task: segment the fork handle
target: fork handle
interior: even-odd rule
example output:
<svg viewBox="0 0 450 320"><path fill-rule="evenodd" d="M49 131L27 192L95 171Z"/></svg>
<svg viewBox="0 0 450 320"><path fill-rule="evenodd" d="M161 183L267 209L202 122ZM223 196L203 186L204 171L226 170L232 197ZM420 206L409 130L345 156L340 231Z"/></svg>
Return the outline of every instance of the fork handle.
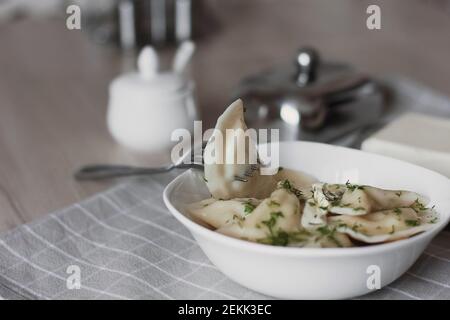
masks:
<svg viewBox="0 0 450 320"><path fill-rule="evenodd" d="M77 170L74 175L75 179L80 180L97 180L128 176L148 174L165 172L171 169L166 167L152 168L143 168L131 166L117 165L113 165L95 164L91 165L84 166Z"/></svg>

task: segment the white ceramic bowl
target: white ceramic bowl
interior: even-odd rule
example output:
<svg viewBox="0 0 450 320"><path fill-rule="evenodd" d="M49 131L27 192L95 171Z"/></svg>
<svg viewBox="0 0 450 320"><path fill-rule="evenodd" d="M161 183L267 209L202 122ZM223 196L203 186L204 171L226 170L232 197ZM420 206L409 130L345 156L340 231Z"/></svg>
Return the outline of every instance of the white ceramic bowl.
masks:
<svg viewBox="0 0 450 320"><path fill-rule="evenodd" d="M299 248L270 246L236 239L219 234L204 227L191 220L184 210L186 204L206 198L210 196L201 177L202 173L191 170L180 175L167 186L164 192L164 200L171 213L188 228L199 245L212 262L225 274L237 283L261 293L278 298L297 299L337 299L354 297L371 292L367 285L369 266L375 265L380 268L381 286L385 286L400 277L418 258L432 239L448 223L450 215L450 179L427 169L394 159L350 149L322 144L303 142L282 142L280 146L280 166L303 171L312 175L322 181L344 183L348 180L354 183L371 185L389 189L403 189L418 192L429 197L440 216L440 220L431 230L408 239L366 247L342 248Z"/></svg>

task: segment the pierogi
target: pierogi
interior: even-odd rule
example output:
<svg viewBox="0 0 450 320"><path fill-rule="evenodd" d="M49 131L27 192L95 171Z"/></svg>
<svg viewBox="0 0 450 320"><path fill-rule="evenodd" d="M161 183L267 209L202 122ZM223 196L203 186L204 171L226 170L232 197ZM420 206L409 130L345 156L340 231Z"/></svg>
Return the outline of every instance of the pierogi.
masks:
<svg viewBox="0 0 450 320"><path fill-rule="evenodd" d="M188 205L187 210L193 219L222 234L239 239L271 245L326 248L359 246L393 241L410 237L427 230L439 219L433 207L429 207L429 199L415 192L402 190L385 190L371 186L354 184L348 181L344 184L334 184L318 181L311 176L301 172L280 168L274 175L261 175L260 170L261 166L260 162L230 163L205 161L204 179L211 194L210 198ZM232 159L236 160L236 143L231 139L242 138L247 129L244 119L244 108L241 99L231 104L219 118L214 132L207 144L204 156L219 155L224 159L232 153ZM245 145L245 159L251 159L252 152L257 157L256 141L250 141ZM236 130L234 136L225 136L228 129Z"/></svg>

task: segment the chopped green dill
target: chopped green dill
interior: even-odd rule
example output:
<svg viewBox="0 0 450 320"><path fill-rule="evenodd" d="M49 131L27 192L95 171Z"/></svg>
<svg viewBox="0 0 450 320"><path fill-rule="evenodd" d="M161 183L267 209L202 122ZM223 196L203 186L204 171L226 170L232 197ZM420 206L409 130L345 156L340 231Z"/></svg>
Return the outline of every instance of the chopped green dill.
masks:
<svg viewBox="0 0 450 320"><path fill-rule="evenodd" d="M277 233L270 236L266 239L270 239L270 244L277 246L287 246L289 242L289 234L286 232L282 230L281 230L277 232Z"/></svg>
<svg viewBox="0 0 450 320"><path fill-rule="evenodd" d="M302 196L302 192L294 187L288 179L285 179L285 180L279 183L279 187L280 187L289 191L296 195L297 197L301 197Z"/></svg>
<svg viewBox="0 0 450 320"><path fill-rule="evenodd" d="M320 206L319 208L323 210L328 210L328 207L326 206Z"/></svg>
<svg viewBox="0 0 450 320"><path fill-rule="evenodd" d="M332 206L336 206L334 207L338 206L341 206L340 201L341 200L335 200L330 203L331 205Z"/></svg>
<svg viewBox="0 0 450 320"><path fill-rule="evenodd" d="M327 227L329 226L323 226L318 228L317 229L317 230L320 234L324 236L332 234L334 231L335 230L331 230Z"/></svg>
<svg viewBox="0 0 450 320"><path fill-rule="evenodd" d="M247 215L251 213L256 207L254 204L252 204L250 200L249 200L244 203L244 213Z"/></svg>
<svg viewBox="0 0 450 320"><path fill-rule="evenodd" d="M333 236L333 238L336 231L336 228L332 228L331 230L328 226L324 226L317 228L317 231L323 236Z"/></svg>
<svg viewBox="0 0 450 320"><path fill-rule="evenodd" d="M280 205L281 204L276 201L272 200L270 200L270 203L269 201L268 206L273 207L279 207Z"/></svg>
<svg viewBox="0 0 450 320"><path fill-rule="evenodd" d="M306 241L309 234L307 231L286 232L286 231L280 229L278 232L271 234L267 237L263 239L259 239L258 242L260 243L273 245L280 246L286 246L290 243L300 243Z"/></svg>
<svg viewBox="0 0 450 320"><path fill-rule="evenodd" d="M395 225L392 225L392 228L390 234L394 234L395 232Z"/></svg>
<svg viewBox="0 0 450 320"><path fill-rule="evenodd" d="M425 205L420 202L418 198L417 198L413 204L411 206L412 209L417 212L422 211L424 211L428 209Z"/></svg>
<svg viewBox="0 0 450 320"><path fill-rule="evenodd" d="M345 208L351 206L351 204L347 203L343 203L345 204L339 204L338 207L343 208Z"/></svg>
<svg viewBox="0 0 450 320"><path fill-rule="evenodd" d="M232 217L233 222L236 222L237 220L237 224L239 225L239 227L243 228L243 224L244 218L239 216L236 214L235 213Z"/></svg>
<svg viewBox="0 0 450 320"><path fill-rule="evenodd" d="M342 245L335 237L336 228L331 229L327 226L323 226L316 229L321 234L321 236L325 237L336 244L338 247L342 247ZM345 225L344 225L345 227L347 226Z"/></svg>
<svg viewBox="0 0 450 320"><path fill-rule="evenodd" d="M420 224L419 220L405 220L405 224L409 226L414 226L412 227L416 226L420 225Z"/></svg>
<svg viewBox="0 0 450 320"><path fill-rule="evenodd" d="M438 218L439 217L435 217L428 222L434 224L437 223L438 219Z"/></svg>
<svg viewBox="0 0 450 320"><path fill-rule="evenodd" d="M392 209L394 210L392 211L398 215L402 213L402 210L400 208L399 208Z"/></svg>
<svg viewBox="0 0 450 320"><path fill-rule="evenodd" d="M343 245L335 238L334 234L331 234L326 237L337 245L337 247L343 247Z"/></svg>
<svg viewBox="0 0 450 320"><path fill-rule="evenodd" d="M289 180L287 179L285 180L281 183L281 187L288 190L291 190L292 186Z"/></svg>
<svg viewBox="0 0 450 320"><path fill-rule="evenodd" d="M352 209L355 211L361 211L366 209L363 207L357 207Z"/></svg>
<svg viewBox="0 0 450 320"><path fill-rule="evenodd" d="M271 212L270 214L270 218L267 220L260 222L265 225L266 225L269 230L270 234L273 235L274 233L273 228L276 224L278 218L280 217L284 217L283 213L280 211L276 212Z"/></svg>
<svg viewBox="0 0 450 320"><path fill-rule="evenodd" d="M347 184L345 184L347 188L348 189L353 192L353 191L358 190L363 190L364 188L364 186L362 186L355 184L351 184L348 179L346 183Z"/></svg>
<svg viewBox="0 0 450 320"><path fill-rule="evenodd" d="M356 222L351 228L354 232L358 232L359 227L360 229L360 224L359 226Z"/></svg>

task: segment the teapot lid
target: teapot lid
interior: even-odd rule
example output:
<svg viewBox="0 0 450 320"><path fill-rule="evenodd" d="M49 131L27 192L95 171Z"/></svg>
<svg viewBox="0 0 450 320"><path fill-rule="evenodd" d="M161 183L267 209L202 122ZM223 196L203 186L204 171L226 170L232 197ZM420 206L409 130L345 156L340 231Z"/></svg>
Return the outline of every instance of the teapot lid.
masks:
<svg viewBox="0 0 450 320"><path fill-rule="evenodd" d="M368 80L365 76L355 71L347 65L338 63L322 62L317 51L308 47L299 50L293 64L288 65L278 66L255 75L245 78L240 84L234 96L244 98L252 98L256 96L261 100L267 97L290 95L318 96L332 94L347 90L349 86L361 85Z"/></svg>

